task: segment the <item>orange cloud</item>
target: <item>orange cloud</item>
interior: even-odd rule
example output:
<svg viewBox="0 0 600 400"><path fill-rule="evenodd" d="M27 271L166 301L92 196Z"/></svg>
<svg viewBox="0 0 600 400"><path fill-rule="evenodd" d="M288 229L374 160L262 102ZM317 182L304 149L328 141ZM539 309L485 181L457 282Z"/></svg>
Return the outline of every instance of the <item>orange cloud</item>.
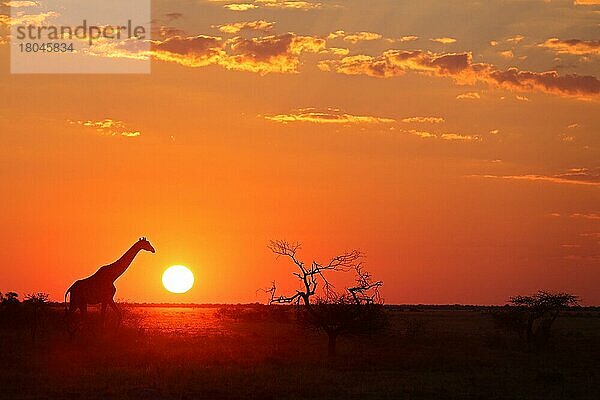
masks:
<svg viewBox="0 0 600 400"><path fill-rule="evenodd" d="M337 109L329 108L324 111L319 111L314 108L307 108L303 109L300 109L288 114L281 114L263 117L269 120L281 123L302 122L332 124L350 124L373 123L392 123L396 122L394 119L370 116L360 116L344 113Z"/></svg>
<svg viewBox="0 0 600 400"><path fill-rule="evenodd" d="M456 96L456 99L480 99L481 97L479 93L477 92L469 92L461 94L460 94Z"/></svg>
<svg viewBox="0 0 600 400"><path fill-rule="evenodd" d="M252 38L237 37L224 41L219 37L203 35L185 37L179 35L160 40L151 41L151 51L141 47L142 41L125 41L118 43L98 43L94 46L92 55L107 57L136 58L146 59L150 57L160 61L173 62L188 67L201 67L215 64L230 70L250 71L264 74L272 72L283 73L297 73L301 64L300 57L301 53L329 53L324 39L310 36L300 36L293 33Z"/></svg>
<svg viewBox="0 0 600 400"><path fill-rule="evenodd" d="M476 135L471 135L456 133L446 133L438 134L434 132L424 130L412 129L407 130L405 129L400 129L400 132L420 137L426 139L436 139L444 141L466 142L478 142L482 140L480 136Z"/></svg>
<svg viewBox="0 0 600 400"><path fill-rule="evenodd" d="M35 7L39 6L40 5L38 2L34 1L30 1L22 0L24 1L18 0L12 0L14 1L9 1L2 3L3 5L14 8Z"/></svg>
<svg viewBox="0 0 600 400"><path fill-rule="evenodd" d="M420 137L421 138L436 138L437 136L436 134L431 132L419 130L412 129L410 130L403 130L403 132Z"/></svg>
<svg viewBox="0 0 600 400"><path fill-rule="evenodd" d="M406 35L408 36L403 36L399 38L385 38L386 41L390 43L403 42L413 41L419 39L419 37L418 36L410 35Z"/></svg>
<svg viewBox="0 0 600 400"><path fill-rule="evenodd" d="M326 44L324 39L308 36L300 36L290 33L279 35L248 39L242 38L235 38L230 41L230 47L232 54L225 57L220 60L220 64L228 69L250 71L264 74L270 72L293 73L297 72L300 65L299 55L304 52L311 53L317 53L326 49Z"/></svg>
<svg viewBox="0 0 600 400"><path fill-rule="evenodd" d="M189 67L200 67L218 63L225 54L222 45L221 38L202 35L190 37L175 36L168 38L163 41L157 41L153 43L153 49L151 54L154 58L162 61L173 62Z"/></svg>
<svg viewBox="0 0 600 400"><path fill-rule="evenodd" d="M525 37L522 35L516 35L516 36L506 39L507 42L518 43L520 43Z"/></svg>
<svg viewBox="0 0 600 400"><path fill-rule="evenodd" d="M495 86L516 91L536 91L569 96L597 96L600 92L600 82L595 76L584 76L576 74L560 75L555 71L539 72L524 71L513 67L505 70L501 70L491 64L481 63L473 63L471 53L434 53L423 50L402 51L398 50L388 50L378 57L359 55L345 57L340 60L329 60L321 61L317 66L322 70L351 75L367 75L380 78L388 78L402 75L408 72L413 72L436 76L445 76L453 78L458 84L472 84L479 81Z"/></svg>
<svg viewBox="0 0 600 400"><path fill-rule="evenodd" d="M269 31L274 27L275 23L262 20L257 20L255 21L241 22L225 24L216 26L221 32L231 34L235 34L245 30L264 31Z"/></svg>
<svg viewBox="0 0 600 400"><path fill-rule="evenodd" d="M245 11L258 8L256 5L248 3L235 3L233 4L228 4L223 6L223 7L232 11Z"/></svg>
<svg viewBox="0 0 600 400"><path fill-rule="evenodd" d="M441 38L437 38L429 39L432 41L444 44L448 44L455 43L457 40L453 38L449 37L439 37Z"/></svg>
<svg viewBox="0 0 600 400"><path fill-rule="evenodd" d="M382 35L372 32L368 32L362 31L364 32L359 32L352 34L346 35L343 39L343 40L348 41L354 44L361 41L371 41L379 39L383 38L382 37Z"/></svg>
<svg viewBox="0 0 600 400"><path fill-rule="evenodd" d="M582 218L596 220L600 220L600 213L574 213L569 216L573 217Z"/></svg>
<svg viewBox="0 0 600 400"><path fill-rule="evenodd" d="M17 25L32 25L36 26L44 24L48 19L54 18L60 16L60 14L56 12L50 11L42 13L34 14L22 14L10 16L4 15L0 15L0 25L10 26Z"/></svg>
<svg viewBox="0 0 600 400"><path fill-rule="evenodd" d="M482 138L476 135L466 135L454 133L445 133L440 136L442 140L455 141L465 141L469 142L474 141L480 141L481 139Z"/></svg>
<svg viewBox="0 0 600 400"><path fill-rule="evenodd" d="M371 76L384 78L402 75L409 71L443 75L458 75L461 71L465 71L471 62L471 57L470 53L453 53L437 54L421 50L406 51L394 50L388 50L380 57L373 57L364 55L360 55L344 57L342 60L330 60L319 62L319 68L326 71L331 70L340 73L351 75L356 75L363 74Z"/></svg>
<svg viewBox="0 0 600 400"><path fill-rule="evenodd" d="M518 175L471 175L471 177L502 179L530 181L541 181L559 184L569 184L591 186L600 187L600 168L586 169L588 168L574 168L562 173L551 175L530 174ZM574 214L571 216L580 216L585 217L585 214ZM600 219L600 214L597 218Z"/></svg>
<svg viewBox="0 0 600 400"><path fill-rule="evenodd" d="M409 123L432 123L434 124L441 123L445 122L444 118L440 117L410 117L402 119L402 122Z"/></svg>
<svg viewBox="0 0 600 400"><path fill-rule="evenodd" d="M548 71L539 73L535 72L518 70L517 68L510 68L504 71L492 69L488 72L486 78L487 81L510 89L526 91L529 90L535 90L549 93L566 95L597 96L600 92L600 82L595 76L584 76L576 74L560 75L555 71Z"/></svg>
<svg viewBox="0 0 600 400"><path fill-rule="evenodd" d="M551 38L540 44L538 46L552 50L556 53L561 54L586 55L600 55L600 40L593 41L593 40L588 41L576 39L565 40L561 40L557 38Z"/></svg>
<svg viewBox="0 0 600 400"><path fill-rule="evenodd" d="M255 3L259 4L263 7L271 8L288 9L294 9L305 10L318 9L323 8L323 4L318 2L299 1L295 1L289 0L290 1L278 0L255 0Z"/></svg>
<svg viewBox="0 0 600 400"><path fill-rule="evenodd" d="M84 121L79 120L75 121L68 120L69 124L74 125L79 125L88 128L93 129L97 132L102 135L112 136L116 136L135 137L140 136L140 131L130 129L126 127L124 122L122 121L110 119L105 119L103 120L94 121L90 120Z"/></svg>
<svg viewBox="0 0 600 400"><path fill-rule="evenodd" d="M340 56L346 56L350 53L349 49L345 48L331 47L328 48L320 52L323 53L328 53Z"/></svg>

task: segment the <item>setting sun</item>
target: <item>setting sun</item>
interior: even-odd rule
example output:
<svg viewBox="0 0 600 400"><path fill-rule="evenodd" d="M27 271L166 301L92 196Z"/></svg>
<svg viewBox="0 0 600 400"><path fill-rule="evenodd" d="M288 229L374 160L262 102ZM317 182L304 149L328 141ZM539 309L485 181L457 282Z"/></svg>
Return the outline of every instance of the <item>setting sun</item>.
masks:
<svg viewBox="0 0 600 400"><path fill-rule="evenodd" d="M162 282L164 287L169 291L173 293L184 293L191 289L194 283L194 276L192 272L187 267L180 265L170 266L163 274L162 277Z"/></svg>

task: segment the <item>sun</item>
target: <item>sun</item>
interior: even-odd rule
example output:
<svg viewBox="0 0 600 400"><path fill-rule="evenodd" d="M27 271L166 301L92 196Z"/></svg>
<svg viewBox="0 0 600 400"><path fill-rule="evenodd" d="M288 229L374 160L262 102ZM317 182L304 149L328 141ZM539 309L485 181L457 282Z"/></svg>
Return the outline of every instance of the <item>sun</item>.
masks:
<svg viewBox="0 0 600 400"><path fill-rule="evenodd" d="M173 293L184 293L191 289L194 283L194 276L190 269L182 265L174 265L165 270L162 276L162 282L164 287L169 291Z"/></svg>

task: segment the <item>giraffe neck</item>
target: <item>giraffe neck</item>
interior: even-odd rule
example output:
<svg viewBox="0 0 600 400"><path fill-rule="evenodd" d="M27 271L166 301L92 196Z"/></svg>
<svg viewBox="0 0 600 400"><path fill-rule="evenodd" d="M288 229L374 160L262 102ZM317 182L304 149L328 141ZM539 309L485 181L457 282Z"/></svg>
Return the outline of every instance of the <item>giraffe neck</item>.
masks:
<svg viewBox="0 0 600 400"><path fill-rule="evenodd" d="M119 259L109 266L108 271L109 275L113 282L125 272L130 265L137 254L141 249L136 243L119 258Z"/></svg>

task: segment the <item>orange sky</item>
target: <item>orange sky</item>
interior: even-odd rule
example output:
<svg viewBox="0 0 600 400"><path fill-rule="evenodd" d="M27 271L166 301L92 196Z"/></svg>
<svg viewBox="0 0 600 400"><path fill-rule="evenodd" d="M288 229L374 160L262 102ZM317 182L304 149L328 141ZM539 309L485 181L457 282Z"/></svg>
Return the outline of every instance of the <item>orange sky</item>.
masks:
<svg viewBox="0 0 600 400"><path fill-rule="evenodd" d="M266 300L257 290L275 279L292 289L291 266L270 254L266 246L271 238L303 242L302 258L324 260L345 249L358 248L368 253L367 267L385 283L382 293L387 303L503 303L510 295L543 289L571 291L581 296L586 304L600 304L600 80L599 6L575 1L386 1L254 2L196 1L153 1L152 74L143 75L11 75L7 19L0 16L0 224L0 291L45 291L58 300L73 281L118 258L140 236L148 236L158 253L142 253L116 285L121 300L180 302L246 302ZM197 285L185 295L170 294L161 287L161 271L172 264L187 264L196 274Z"/></svg>

